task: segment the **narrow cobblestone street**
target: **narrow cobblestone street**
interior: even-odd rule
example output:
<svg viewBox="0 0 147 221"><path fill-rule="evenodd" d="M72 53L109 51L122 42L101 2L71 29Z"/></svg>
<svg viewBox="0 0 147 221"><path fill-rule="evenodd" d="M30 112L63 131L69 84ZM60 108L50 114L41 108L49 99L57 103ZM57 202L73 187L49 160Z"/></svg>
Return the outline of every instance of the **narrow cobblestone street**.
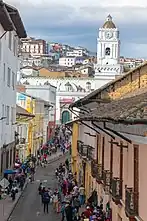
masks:
<svg viewBox="0 0 147 221"><path fill-rule="evenodd" d="M53 189L57 188L57 181L54 174L55 170L55 169L60 163L61 162L65 160L65 157L61 157L61 158L53 162L46 167L48 168L38 168L37 172L35 176L35 180L32 184L30 183L22 195L12 214L9 219L9 221L35 221L39 220L46 221L52 220L51 221L57 220L56 221L60 220L60 215L55 213L53 210L52 205L49 206L49 214L44 214L43 209L43 205L42 205L40 196L38 194L38 189L39 183L40 181L44 182L46 186L51 188Z"/></svg>

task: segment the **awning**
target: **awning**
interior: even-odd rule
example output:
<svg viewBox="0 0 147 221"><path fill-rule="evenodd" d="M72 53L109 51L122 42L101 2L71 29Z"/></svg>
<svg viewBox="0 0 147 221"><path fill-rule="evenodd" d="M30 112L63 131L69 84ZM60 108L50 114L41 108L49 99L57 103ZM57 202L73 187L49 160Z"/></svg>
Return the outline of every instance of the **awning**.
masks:
<svg viewBox="0 0 147 221"><path fill-rule="evenodd" d="M22 120L26 118L34 118L35 116L35 115L30 113L26 110L18 105L16 105L16 119L19 119L20 117L20 121L22 118Z"/></svg>
<svg viewBox="0 0 147 221"><path fill-rule="evenodd" d="M6 169L4 172L4 174L16 174L18 172L16 170L12 170Z"/></svg>

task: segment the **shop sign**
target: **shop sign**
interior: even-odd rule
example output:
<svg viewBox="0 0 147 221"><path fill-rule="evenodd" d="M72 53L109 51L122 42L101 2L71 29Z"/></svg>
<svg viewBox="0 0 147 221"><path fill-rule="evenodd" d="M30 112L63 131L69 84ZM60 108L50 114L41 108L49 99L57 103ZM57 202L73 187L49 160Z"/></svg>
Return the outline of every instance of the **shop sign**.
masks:
<svg viewBox="0 0 147 221"><path fill-rule="evenodd" d="M75 98L60 98L60 102L63 103L73 103L75 100Z"/></svg>

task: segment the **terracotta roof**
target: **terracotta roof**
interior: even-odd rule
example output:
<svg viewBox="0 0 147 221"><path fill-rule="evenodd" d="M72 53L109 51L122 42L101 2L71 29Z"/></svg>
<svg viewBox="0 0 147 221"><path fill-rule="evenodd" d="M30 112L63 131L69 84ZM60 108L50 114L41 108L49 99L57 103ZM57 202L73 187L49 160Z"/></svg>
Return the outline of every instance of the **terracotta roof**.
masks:
<svg viewBox="0 0 147 221"><path fill-rule="evenodd" d="M19 116L33 117L34 117L36 116L30 113L26 110L20 106L16 105L16 115Z"/></svg>
<svg viewBox="0 0 147 221"><path fill-rule="evenodd" d="M82 115L80 115L80 119L88 119L100 121L108 121L123 122L127 122L137 120L147 120L147 110L145 110L145 107L147 107L147 92L135 96L118 100L115 100L108 103L100 103L97 107L93 112L93 113L86 114L86 118L84 114Z"/></svg>

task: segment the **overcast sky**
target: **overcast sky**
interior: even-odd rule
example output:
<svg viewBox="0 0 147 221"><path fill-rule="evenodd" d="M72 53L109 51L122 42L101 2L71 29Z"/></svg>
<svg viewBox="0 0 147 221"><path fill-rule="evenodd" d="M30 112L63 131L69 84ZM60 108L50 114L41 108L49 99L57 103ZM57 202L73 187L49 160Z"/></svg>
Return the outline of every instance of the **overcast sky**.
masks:
<svg viewBox="0 0 147 221"><path fill-rule="evenodd" d="M17 7L19 10L28 34L28 36L43 38L46 40L55 42L64 43L72 45L83 46L87 47L90 51L96 52L96 39L98 34L98 30L103 24L108 14L111 14L116 25L120 29L121 51L121 55L128 57L147 58L147 1L143 0L125 0L121 1L115 0L6 0L6 2Z"/></svg>

